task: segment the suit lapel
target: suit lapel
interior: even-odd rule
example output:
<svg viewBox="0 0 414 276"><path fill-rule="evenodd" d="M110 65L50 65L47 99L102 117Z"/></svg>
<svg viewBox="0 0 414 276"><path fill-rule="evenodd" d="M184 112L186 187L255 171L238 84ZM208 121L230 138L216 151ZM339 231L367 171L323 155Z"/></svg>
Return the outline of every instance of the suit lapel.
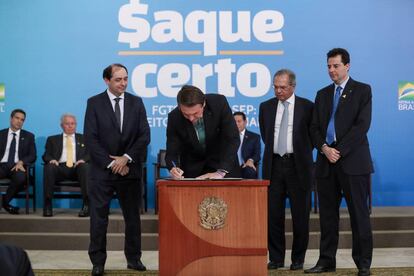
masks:
<svg viewBox="0 0 414 276"><path fill-rule="evenodd" d="M132 110L132 105L133 105L131 97L125 91L124 96L124 109L122 127L122 132L124 132L128 129L127 126L130 121L131 112L127 112L131 110ZM115 119L115 116L114 117Z"/></svg>
<svg viewBox="0 0 414 276"><path fill-rule="evenodd" d="M348 100L352 95L353 86L354 83L352 79L350 77L339 100L338 106L337 109L337 113L341 108Z"/></svg>
<svg viewBox="0 0 414 276"><path fill-rule="evenodd" d="M2 158L4 154L6 148L7 142L8 129L7 129L0 131L0 150L2 154L1 154L0 158Z"/></svg>
<svg viewBox="0 0 414 276"><path fill-rule="evenodd" d="M80 153L79 152L81 144L80 137L78 134L75 134L75 148L76 156L76 160L79 160Z"/></svg>
<svg viewBox="0 0 414 276"><path fill-rule="evenodd" d="M300 122L302 119L302 115L303 108L301 107L302 103L301 99L299 98L295 95L294 111L293 116L293 120L292 139L292 145L296 144L294 142L298 129Z"/></svg>
<svg viewBox="0 0 414 276"><path fill-rule="evenodd" d="M59 160L62 154L63 148L63 144L64 134L63 134L59 136L58 136L56 140L56 157L59 162Z"/></svg>
<svg viewBox="0 0 414 276"><path fill-rule="evenodd" d="M266 127L271 131L267 132L269 133L269 141L272 141L272 145L273 145L274 139L274 131L275 127L277 110L278 104L278 99L276 98L274 98L273 104L271 104L269 109L269 113L270 121L269 119L268 124ZM273 147L272 150L273 152Z"/></svg>
<svg viewBox="0 0 414 276"><path fill-rule="evenodd" d="M22 157L22 152L25 146L26 141L25 143L27 137L26 136L25 132L22 130L21 129L20 133L18 149L18 157L20 161L21 155Z"/></svg>

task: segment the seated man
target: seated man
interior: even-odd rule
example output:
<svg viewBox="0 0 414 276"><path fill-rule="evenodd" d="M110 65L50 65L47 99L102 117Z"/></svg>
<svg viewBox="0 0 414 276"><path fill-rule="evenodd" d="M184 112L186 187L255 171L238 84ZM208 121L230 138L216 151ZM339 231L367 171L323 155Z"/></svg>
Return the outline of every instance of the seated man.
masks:
<svg viewBox="0 0 414 276"><path fill-rule="evenodd" d="M76 116L69 114L63 114L61 118L61 126L63 134L51 136L47 138L45 153L42 158L45 163L44 168L44 203L43 216L48 217L53 216L52 205L54 187L58 181L69 180L79 181L81 189L83 201L83 206L79 213L79 217L85 217L89 216L89 208L87 191L88 171L88 167L89 155L85 146L83 135L76 133Z"/></svg>
<svg viewBox="0 0 414 276"><path fill-rule="evenodd" d="M24 166L35 162L36 158L36 151L34 139L34 135L28 131L22 130L22 127L26 117L26 113L20 109L16 109L11 112L10 121L10 128L4 129L0 131L0 155L1 159L0 164L0 178L11 178L11 183L2 199L2 207L11 214L19 214L19 208L9 204L13 197L23 189L26 182L26 170Z"/></svg>
<svg viewBox="0 0 414 276"><path fill-rule="evenodd" d="M260 160L261 147L260 136L253 132L247 130L246 127L247 123L246 116L243 112L235 112L233 115L234 118L239 131L241 143L237 152L240 166L241 166L241 174L243 178L252 179L257 179L258 175L256 166Z"/></svg>

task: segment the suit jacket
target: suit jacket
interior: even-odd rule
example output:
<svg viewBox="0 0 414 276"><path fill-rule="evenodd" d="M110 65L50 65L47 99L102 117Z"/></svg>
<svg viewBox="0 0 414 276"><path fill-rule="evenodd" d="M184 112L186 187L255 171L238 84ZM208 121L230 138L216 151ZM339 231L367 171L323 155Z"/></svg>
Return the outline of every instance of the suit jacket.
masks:
<svg viewBox="0 0 414 276"><path fill-rule="evenodd" d="M223 95L209 94L206 97L206 104L204 108L203 117L205 128L205 150L200 144L195 130L192 123L184 117L178 107L171 111L168 116L167 133L167 143L166 162L169 169L173 167L172 163L173 161L183 169L185 177L195 177L208 172L213 172L219 169L223 169L229 172L226 176L231 177L240 177L240 169L238 163L237 152L240 142L239 133L230 108L226 99Z"/></svg>
<svg viewBox="0 0 414 276"><path fill-rule="evenodd" d="M34 138L34 135L30 132L21 129L20 133L18 153L19 160L23 161L24 165L31 164L35 162L36 158L36 150ZM4 156L7 144L7 139L9 127L0 131L0 159Z"/></svg>
<svg viewBox="0 0 414 276"><path fill-rule="evenodd" d="M341 96L337 108L335 118L336 145L335 147L340 153L341 157L338 162L346 174L353 175L369 174L373 172L372 163L367 135L371 121L372 99L371 88L369 85L349 79ZM315 108L312 121L311 130L312 137L314 144L318 151L316 166L316 177L327 177L329 173L329 161L321 152L322 145L326 143L326 133L333 107L334 88L334 84L332 84L318 91L315 101Z"/></svg>
<svg viewBox="0 0 414 276"><path fill-rule="evenodd" d="M257 134L246 129L241 148L241 154L245 162L249 159L253 159L254 163L256 164L260 161L261 147L260 136Z"/></svg>
<svg viewBox="0 0 414 276"><path fill-rule="evenodd" d="M48 164L52 160L59 160L62 154L63 148L63 134L58 134L60 135L48 136L45 147L45 151L42 157L43 161ZM77 133L75 134L76 154L76 161L80 160L84 160L85 162L89 162L89 155L85 143L84 138L82 134Z"/></svg>
<svg viewBox="0 0 414 276"><path fill-rule="evenodd" d="M310 125L312 117L313 103L306 99L295 95L295 99L294 112L292 141L293 147L295 165L297 170L299 179L304 189L311 189L312 177L313 155L312 156L313 147L310 132ZM265 145L263 159L262 174L264 179L271 179L271 174L273 157L274 139L275 120L277 111L278 102L278 98L273 98L260 104L259 117L261 136Z"/></svg>
<svg viewBox="0 0 414 276"><path fill-rule="evenodd" d="M116 120L114 111L106 91L88 99L85 117L84 130L85 141L90 155L90 175L92 179L113 180L135 178L141 177L141 164L144 160L147 146L150 141L150 132L144 105L141 98L126 92L124 94L124 107L122 133L120 130ZM129 164L129 173L123 177L117 174L114 174L106 167L113 161L108 155L121 156L126 153L131 157L133 162Z"/></svg>

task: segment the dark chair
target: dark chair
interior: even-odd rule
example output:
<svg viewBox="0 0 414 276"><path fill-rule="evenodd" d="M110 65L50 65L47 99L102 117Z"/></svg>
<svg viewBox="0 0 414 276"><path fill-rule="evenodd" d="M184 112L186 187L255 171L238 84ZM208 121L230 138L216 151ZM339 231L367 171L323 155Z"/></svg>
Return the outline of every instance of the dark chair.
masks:
<svg viewBox="0 0 414 276"><path fill-rule="evenodd" d="M53 198L60 199L82 199L80 184L78 181L66 180L61 180L63 181L58 181L54 187L54 191Z"/></svg>
<svg viewBox="0 0 414 276"><path fill-rule="evenodd" d="M168 170L166 163L165 157L166 155L166 150L164 149L160 149L158 154L157 155L157 162L152 164L154 165L154 184L155 210L155 214L159 213L158 212L158 193L157 189L156 182L158 179L161 179L161 171L162 169L166 169Z"/></svg>
<svg viewBox="0 0 414 276"><path fill-rule="evenodd" d="M33 208L33 212L36 212L36 196L35 173L35 168L33 164L30 164L25 166L26 174L26 182L24 186L23 191L19 193L14 197L17 198L24 198L25 200L25 211L27 215L29 212L29 202L31 198L32 200ZM0 192L1 194L6 193L7 189L11 182L11 178L4 178L0 179Z"/></svg>

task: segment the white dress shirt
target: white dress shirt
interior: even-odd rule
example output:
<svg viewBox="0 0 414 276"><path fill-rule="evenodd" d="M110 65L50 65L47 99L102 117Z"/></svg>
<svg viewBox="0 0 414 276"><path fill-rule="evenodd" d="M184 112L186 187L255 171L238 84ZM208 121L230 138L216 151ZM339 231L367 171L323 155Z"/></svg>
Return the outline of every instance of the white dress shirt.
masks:
<svg viewBox="0 0 414 276"><path fill-rule="evenodd" d="M3 158L1 159L1 163L7 163L11 144L13 137L12 133L15 133L16 135L16 144L14 161L16 164L19 160L18 153L20 137L20 129L15 132L14 132L9 128L8 132L6 148L4 154Z"/></svg>
<svg viewBox="0 0 414 276"><path fill-rule="evenodd" d="M293 153L293 145L292 141L293 133L293 124L294 114L295 96L293 93L292 96L286 100L289 104L288 107L289 115L288 119L287 140L287 153ZM278 101L278 104L275 118L274 131L274 142L273 153L277 154L278 140L280 127L283 114L285 108L282 102L283 101Z"/></svg>

